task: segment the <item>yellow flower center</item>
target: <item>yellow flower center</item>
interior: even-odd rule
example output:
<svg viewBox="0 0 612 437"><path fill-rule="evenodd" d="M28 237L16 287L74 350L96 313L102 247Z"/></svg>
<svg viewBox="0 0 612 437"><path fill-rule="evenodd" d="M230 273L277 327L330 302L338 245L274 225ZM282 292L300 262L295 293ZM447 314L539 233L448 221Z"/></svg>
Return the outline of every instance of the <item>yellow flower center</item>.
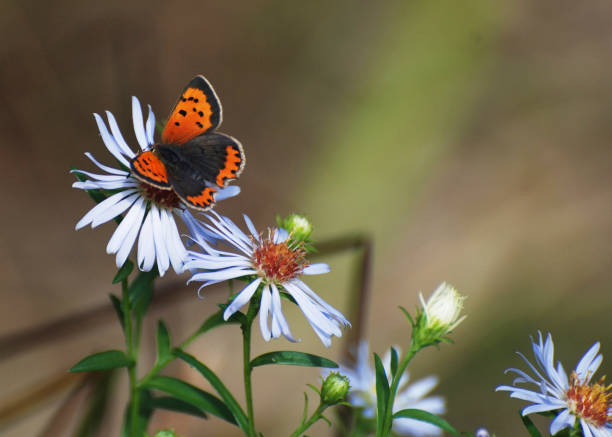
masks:
<svg viewBox="0 0 612 437"><path fill-rule="evenodd" d="M602 377L598 383L592 384L581 384L577 374L573 372L570 378L570 387L566 394L570 412L592 424L601 427L605 425L607 421L612 420L612 416L607 413L610 408L610 402L612 398L611 385L605 386L604 383L605 377Z"/></svg>

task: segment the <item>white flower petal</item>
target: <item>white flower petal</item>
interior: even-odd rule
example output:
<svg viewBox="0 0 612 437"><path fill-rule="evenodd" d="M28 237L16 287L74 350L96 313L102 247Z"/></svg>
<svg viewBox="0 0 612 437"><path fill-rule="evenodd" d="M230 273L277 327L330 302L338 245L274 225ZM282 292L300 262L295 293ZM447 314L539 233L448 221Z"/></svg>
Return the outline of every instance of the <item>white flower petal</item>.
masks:
<svg viewBox="0 0 612 437"><path fill-rule="evenodd" d="M180 237L174 217L170 211L163 209L161 211L162 227L163 225L167 232L167 247L170 261L176 273L179 274L183 272L184 268L184 262L187 256L187 252Z"/></svg>
<svg viewBox="0 0 612 437"><path fill-rule="evenodd" d="M120 215L132 205L139 196L138 192L128 196L105 209L101 211L93 218L91 227L94 228L101 224L105 223L110 220L111 220ZM127 190L120 193L123 194L127 192Z"/></svg>
<svg viewBox="0 0 612 437"><path fill-rule="evenodd" d="M223 314L224 320L228 320L232 315L248 302L256 291L259 285L262 281L262 278L258 278L249 284L239 293L225 310Z"/></svg>
<svg viewBox="0 0 612 437"><path fill-rule="evenodd" d="M107 208L110 208L123 199L128 196L136 192L136 190L126 190L121 192L114 194L98 204L82 217L76 225L76 230L80 229L85 226L92 223L98 215L102 214Z"/></svg>
<svg viewBox="0 0 612 437"><path fill-rule="evenodd" d="M120 175L124 176L125 177L129 176L129 172L122 170L113 168L102 164L94 158L92 154L86 151L85 156L89 159L99 168L111 174Z"/></svg>
<svg viewBox="0 0 612 437"><path fill-rule="evenodd" d="M251 234L256 241L261 241L260 236L255 227L251 219L245 214L243 214L243 218L248 229Z"/></svg>
<svg viewBox="0 0 612 437"><path fill-rule="evenodd" d="M193 275L188 282L189 283L193 281L212 280L225 280L232 279L256 273L256 271L242 268L229 268L225 269L216 271L201 272Z"/></svg>
<svg viewBox="0 0 612 437"><path fill-rule="evenodd" d="M155 251L153 230L152 223L151 212L149 211L144 220L140 233L138 244L138 253L137 257L140 270L145 271L149 271L153 268L155 261Z"/></svg>
<svg viewBox="0 0 612 437"><path fill-rule="evenodd" d="M280 294L278 289L275 284L271 284L272 296L272 305L273 323L273 327L276 325L282 335L286 337L289 341L294 342L298 342L292 335L288 324L284 315L282 311L282 304Z"/></svg>
<svg viewBox="0 0 612 437"><path fill-rule="evenodd" d="M557 415L557 416L552 422L550 426L550 431L551 435L557 434L560 431L565 428L569 428L573 427L574 422L575 418L570 412L566 409Z"/></svg>
<svg viewBox="0 0 612 437"><path fill-rule="evenodd" d="M597 357L598 352L600 348L600 342L595 342L597 343L593 344L580 360L576 367L576 372L579 378L582 383L588 382L586 378L590 379L597 370L600 364L601 364L602 356L600 355Z"/></svg>
<svg viewBox="0 0 612 437"><path fill-rule="evenodd" d="M144 200L141 196L132 206L113 234L107 245L106 250L108 254L116 253L122 245L123 241L129 233L132 227L140 228L145 211ZM119 267L124 264L121 263Z"/></svg>
<svg viewBox="0 0 612 437"><path fill-rule="evenodd" d="M148 213L152 218L153 237L154 239L155 250L157 265L160 277L163 277L170 265L170 262L166 246L167 234L166 228L162 224L159 208L153 205Z"/></svg>
<svg viewBox="0 0 612 437"><path fill-rule="evenodd" d="M135 211L135 215L132 220L133 222L122 241L118 250L117 249L116 262L118 267L122 266L127 258L135 242L140 230L146 210L146 205L144 199L140 198L136 202L132 207L130 211Z"/></svg>
<svg viewBox="0 0 612 437"><path fill-rule="evenodd" d="M269 286L263 286L260 304L259 317L259 321L260 329L262 337L265 341L269 341L271 337L271 333L268 324L268 317L271 304L271 294ZM278 338L278 335L274 336Z"/></svg>
<svg viewBox="0 0 612 437"><path fill-rule="evenodd" d="M135 157L135 154L131 148L127 144L122 135L114 116L110 111L106 111L106 113L110 128L115 141L118 146L123 153L125 155L131 159Z"/></svg>
<svg viewBox="0 0 612 437"><path fill-rule="evenodd" d="M219 189L216 194L215 199L217 202L233 197L237 196L241 191L240 187L238 186L233 185L223 188Z"/></svg>
<svg viewBox="0 0 612 437"><path fill-rule="evenodd" d="M132 98L132 113L134 129L137 140L140 146L143 151L148 149L148 144L145 132L141 107L139 100L134 96Z"/></svg>
<svg viewBox="0 0 612 437"><path fill-rule="evenodd" d="M129 168L130 165L126 158L122 155L120 147L117 144L113 136L111 136L102 118L98 114L94 113L94 117L96 121L100 134L104 143L108 150L120 163Z"/></svg>

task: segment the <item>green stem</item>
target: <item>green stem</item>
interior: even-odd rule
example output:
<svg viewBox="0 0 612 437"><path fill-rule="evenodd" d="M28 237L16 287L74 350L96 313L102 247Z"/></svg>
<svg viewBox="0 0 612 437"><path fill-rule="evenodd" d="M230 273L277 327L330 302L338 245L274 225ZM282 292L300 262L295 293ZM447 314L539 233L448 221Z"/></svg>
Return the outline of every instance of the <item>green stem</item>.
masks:
<svg viewBox="0 0 612 437"><path fill-rule="evenodd" d="M132 359L134 364L129 367L128 371L130 390L130 410L129 414L130 420L130 436L137 436L138 432L139 391L137 385L137 364L138 356L137 347L134 347L134 335L130 302L127 277L122 282L122 309L124 321L125 337L127 352L128 357Z"/></svg>
<svg viewBox="0 0 612 437"><path fill-rule="evenodd" d="M247 412L249 424L249 437L256 437L254 418L254 413L251 376L252 368L250 361L251 331L253 318L249 317L252 305L250 306L247 316L247 322L242 326L243 340L243 371Z"/></svg>
<svg viewBox="0 0 612 437"><path fill-rule="evenodd" d="M385 416L383 420L382 431L381 429L382 434L376 437L390 436L392 424L393 406L401 377L405 371L406 368L411 360L421 348L421 346L412 341L411 342L410 348L402 360L398 367L397 371L392 379L392 383L390 388L389 397L386 408Z"/></svg>
<svg viewBox="0 0 612 437"><path fill-rule="evenodd" d="M317 421L319 420L325 410L329 406L321 403L306 422L303 422L291 435L291 437L298 437L302 435L305 431Z"/></svg>

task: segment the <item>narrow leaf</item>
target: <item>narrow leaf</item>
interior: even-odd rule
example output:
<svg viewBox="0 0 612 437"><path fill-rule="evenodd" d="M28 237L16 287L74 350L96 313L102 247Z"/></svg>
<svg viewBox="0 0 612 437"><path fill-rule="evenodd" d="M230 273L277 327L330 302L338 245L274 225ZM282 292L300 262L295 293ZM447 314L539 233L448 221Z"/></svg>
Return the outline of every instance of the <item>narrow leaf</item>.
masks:
<svg viewBox="0 0 612 437"><path fill-rule="evenodd" d="M530 437L542 437L541 434L533 422L528 416L523 416L519 411L519 415L525 427L529 433Z"/></svg>
<svg viewBox="0 0 612 437"><path fill-rule="evenodd" d="M203 412L200 408L196 407L191 404L174 397L169 396L167 397L156 397L151 400L151 408L163 409L171 411L179 412L206 419L209 416Z"/></svg>
<svg viewBox="0 0 612 437"><path fill-rule="evenodd" d="M263 354L255 358L251 362L251 367L254 367L271 364L280 364L313 367L337 368L338 364L328 359L316 355L294 351L276 351Z"/></svg>
<svg viewBox="0 0 612 437"><path fill-rule="evenodd" d="M213 395L185 382L175 378L164 376L157 376L148 380L145 385L148 388L159 390L169 394L182 401L198 408L203 412L208 412L229 422L235 424L236 422L231 412L223 402Z"/></svg>
<svg viewBox="0 0 612 437"><path fill-rule="evenodd" d="M390 365L392 377L393 378L397 372L398 364L398 355L397 350L393 347L391 347L391 358Z"/></svg>
<svg viewBox="0 0 612 437"><path fill-rule="evenodd" d="M168 356L170 351L170 336L167 328L163 321L159 319L157 330L157 360L158 362L162 360Z"/></svg>
<svg viewBox="0 0 612 437"><path fill-rule="evenodd" d="M197 370L212 385L219 395L225 402L225 404L233 414L233 416L241 429L248 435L249 425L247 416L231 393L224 385L215 373L205 365L197 360L197 359L181 350L175 349L174 354Z"/></svg>
<svg viewBox="0 0 612 437"><path fill-rule="evenodd" d="M417 409L405 409L397 412L393 415L393 419L402 418L407 418L429 423L450 433L454 435L459 435L458 431L451 426L447 421L433 414L423 410Z"/></svg>
<svg viewBox="0 0 612 437"><path fill-rule="evenodd" d="M110 299L114 309L116 313L122 328L123 330L124 328L124 319L123 310L121 306L121 300L116 296L112 294L109 294L109 299Z"/></svg>
<svg viewBox="0 0 612 437"><path fill-rule="evenodd" d="M121 268L119 269L112 282L114 284L118 283L122 281L128 277L132 271L134 266L133 262L131 260L127 259Z"/></svg>
<svg viewBox="0 0 612 437"><path fill-rule="evenodd" d="M127 405L124 416L124 421L121 433L121 437L132 437L133 435L140 436L146 436L145 432L153 411L150 407L150 402L151 396L149 390L140 390L141 403L140 402L137 414L137 420L135 428L135 433L130 432L134 429L132 428L131 402Z"/></svg>
<svg viewBox="0 0 612 437"><path fill-rule="evenodd" d="M91 355L85 358L80 361L70 369L70 372L81 372L106 370L123 367L128 367L133 365L133 361L122 351L116 350L110 350L108 351L102 352Z"/></svg>
<svg viewBox="0 0 612 437"><path fill-rule="evenodd" d="M374 354L376 381L377 409L377 435L383 435L382 424L386 415L386 410L390 392L389 384L385 370L380 358L375 352Z"/></svg>
<svg viewBox="0 0 612 437"><path fill-rule="evenodd" d="M137 276L129 287L130 302L135 314L137 318L142 318L147 310L153 294L153 283L157 275L157 270L155 269L149 272L142 272Z"/></svg>

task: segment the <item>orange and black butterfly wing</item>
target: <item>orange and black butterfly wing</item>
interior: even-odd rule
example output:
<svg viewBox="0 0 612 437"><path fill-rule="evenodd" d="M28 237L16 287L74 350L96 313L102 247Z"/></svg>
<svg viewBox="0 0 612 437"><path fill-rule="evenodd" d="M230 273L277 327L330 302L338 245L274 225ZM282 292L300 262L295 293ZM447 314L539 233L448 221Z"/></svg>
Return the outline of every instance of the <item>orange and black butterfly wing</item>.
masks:
<svg viewBox="0 0 612 437"><path fill-rule="evenodd" d="M216 133L211 133L198 136L180 147L172 145L159 145L157 149L161 159L165 164L168 176L168 180L176 194L190 207L201 210L207 210L214 204L217 187L225 187L229 181L237 178L243 170L245 163L245 156L241 145L237 140L227 135Z"/></svg>
<svg viewBox="0 0 612 437"><path fill-rule="evenodd" d="M163 144L168 144L181 145L201 134L214 130L222 123L222 110L220 102L212 86L203 76L199 75L189 82L183 91L174 107L163 131L161 139Z"/></svg>
<svg viewBox="0 0 612 437"><path fill-rule="evenodd" d="M132 175L143 182L161 189L168 190L172 189L170 184L164 163L151 151L144 151L131 160L130 166L132 171Z"/></svg>

